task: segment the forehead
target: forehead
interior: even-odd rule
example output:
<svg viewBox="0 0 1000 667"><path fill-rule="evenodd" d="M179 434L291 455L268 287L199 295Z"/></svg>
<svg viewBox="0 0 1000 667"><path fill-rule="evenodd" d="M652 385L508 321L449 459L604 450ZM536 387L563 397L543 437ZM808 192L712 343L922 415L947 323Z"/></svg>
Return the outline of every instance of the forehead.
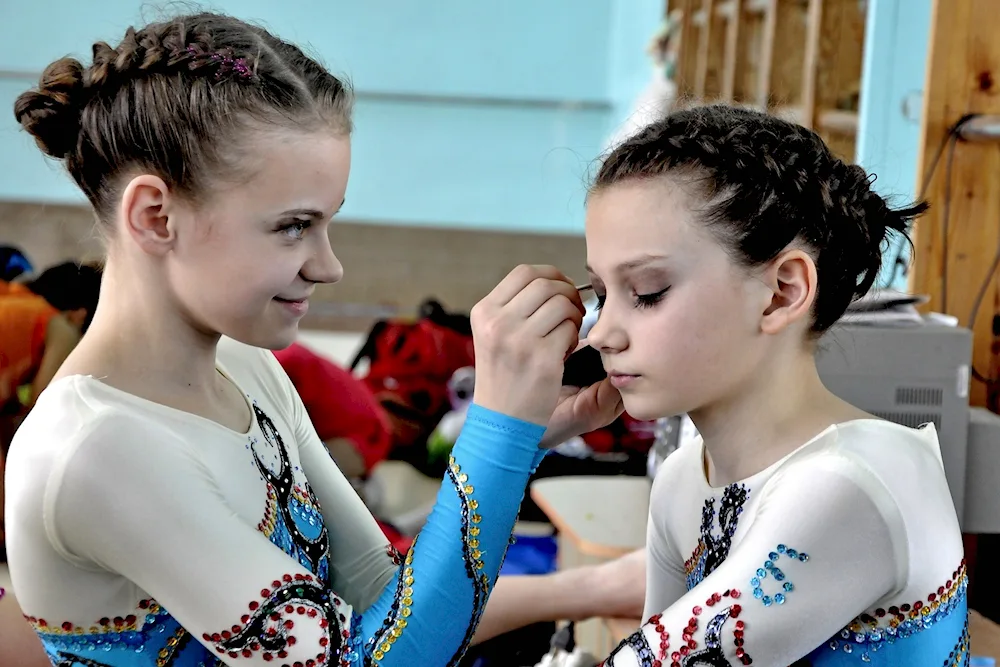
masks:
<svg viewBox="0 0 1000 667"><path fill-rule="evenodd" d="M251 147L244 152L242 170L245 176L240 182L221 191L218 203L228 207L253 208L258 215L279 212L291 208L315 209L332 215L344 200L350 167L350 138L330 132L318 133L268 132L255 136Z"/></svg>
<svg viewBox="0 0 1000 667"><path fill-rule="evenodd" d="M694 221L688 197L683 189L666 179L657 178L620 183L598 191L589 198L586 217L586 232L588 263L598 274L608 272L618 265L644 255L668 255L674 259L695 256L721 249L701 226Z"/></svg>

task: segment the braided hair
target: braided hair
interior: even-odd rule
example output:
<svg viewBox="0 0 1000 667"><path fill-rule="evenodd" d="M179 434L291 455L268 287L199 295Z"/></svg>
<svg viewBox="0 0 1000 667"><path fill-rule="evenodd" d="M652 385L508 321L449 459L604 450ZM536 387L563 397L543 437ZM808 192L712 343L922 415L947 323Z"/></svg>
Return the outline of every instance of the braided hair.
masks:
<svg viewBox="0 0 1000 667"><path fill-rule="evenodd" d="M173 191L195 200L204 193L212 178L242 179L239 168L246 156L239 152L239 135L254 127L282 126L310 130L325 127L335 132L349 133L352 97L349 86L299 49L264 30L228 16L203 13L129 29L116 47L100 41L93 46L90 66L68 57L55 61L44 70L36 89L21 94L14 104L15 117L46 155L63 161L101 219L108 221L115 207L124 176L140 170L160 176Z"/></svg>
<svg viewBox="0 0 1000 667"><path fill-rule="evenodd" d="M871 187L872 180L861 167L847 164L833 155L817 133L798 125L752 110L721 105L711 105L676 112L656 122L616 148L604 159L590 192L598 191L623 181L672 176L704 205L697 207L696 215L741 266L756 267L771 261L791 244L797 242L812 253L819 277L811 330L816 336L829 328L843 315L851 301L869 292L881 266L883 245L889 232L906 236L910 221L928 208L924 202L902 209L892 209Z"/></svg>

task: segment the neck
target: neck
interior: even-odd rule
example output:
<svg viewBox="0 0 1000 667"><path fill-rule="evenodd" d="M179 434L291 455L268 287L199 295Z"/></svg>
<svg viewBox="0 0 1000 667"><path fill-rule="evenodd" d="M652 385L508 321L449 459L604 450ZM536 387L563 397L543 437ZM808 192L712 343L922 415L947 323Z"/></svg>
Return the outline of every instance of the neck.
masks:
<svg viewBox="0 0 1000 667"><path fill-rule="evenodd" d="M749 383L740 386L728 397L689 414L705 443L708 480L713 487L727 485L751 476L775 463L832 424L855 415L857 411L830 393L820 379L812 354L807 350L796 350L785 355L775 363L769 362L753 375Z"/></svg>
<svg viewBox="0 0 1000 667"><path fill-rule="evenodd" d="M177 391L210 393L218 381L216 369L216 351L219 335L198 330L178 312L175 304L167 303L165 291L151 288L164 278L158 275L146 275L123 262L121 266L110 260L103 273L100 301L91 325L78 351L86 360L83 364L98 369L107 383L125 388L141 387L148 389L136 393L163 393Z"/></svg>

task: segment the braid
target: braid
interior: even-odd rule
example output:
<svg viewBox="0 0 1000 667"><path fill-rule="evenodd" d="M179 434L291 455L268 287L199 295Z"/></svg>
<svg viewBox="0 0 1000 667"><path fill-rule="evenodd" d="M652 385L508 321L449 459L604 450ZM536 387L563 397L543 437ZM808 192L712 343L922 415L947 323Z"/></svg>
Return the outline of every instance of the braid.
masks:
<svg viewBox="0 0 1000 667"><path fill-rule="evenodd" d="M325 128L338 133L350 130L350 88L301 51L264 30L227 16L206 13L179 17L140 28L129 28L116 47L104 42L94 43L89 67L67 57L50 65L40 79L38 89L21 94L15 105L15 116L46 154L62 160L101 218L110 218L117 196L118 176L135 167L157 175L180 194L197 199L211 180L224 176L240 180L245 156L237 155L235 136L249 127Z"/></svg>
<svg viewBox="0 0 1000 667"><path fill-rule="evenodd" d="M698 207L698 215L737 260L748 267L768 263L795 241L803 244L815 257L819 279L812 330L819 334L839 319L851 301L869 291L881 266L882 246L889 230L905 235L910 220L927 209L923 204L895 211L871 187L871 181L861 166L849 165L835 157L817 134L799 125L747 109L716 105L676 112L651 125L617 147L602 164L591 191L629 180L669 176L678 177L706 205Z"/></svg>

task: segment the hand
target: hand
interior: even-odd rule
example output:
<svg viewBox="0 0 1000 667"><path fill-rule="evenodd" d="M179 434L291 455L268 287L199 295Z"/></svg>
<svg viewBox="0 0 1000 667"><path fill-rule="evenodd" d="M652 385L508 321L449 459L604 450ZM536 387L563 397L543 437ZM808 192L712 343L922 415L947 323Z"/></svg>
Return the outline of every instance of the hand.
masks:
<svg viewBox="0 0 1000 667"><path fill-rule="evenodd" d="M584 388L563 386L557 404L540 445L545 448L552 448L576 436L593 431L608 425L623 413L624 407L619 391L611 384L609 379L605 379L600 382Z"/></svg>
<svg viewBox="0 0 1000 667"><path fill-rule="evenodd" d="M553 267L523 265L516 268L486 297L473 308L471 314L476 363L475 402L482 407L519 419L541 425L547 425L559 399L564 361L577 344L585 308L573 283Z"/></svg>

